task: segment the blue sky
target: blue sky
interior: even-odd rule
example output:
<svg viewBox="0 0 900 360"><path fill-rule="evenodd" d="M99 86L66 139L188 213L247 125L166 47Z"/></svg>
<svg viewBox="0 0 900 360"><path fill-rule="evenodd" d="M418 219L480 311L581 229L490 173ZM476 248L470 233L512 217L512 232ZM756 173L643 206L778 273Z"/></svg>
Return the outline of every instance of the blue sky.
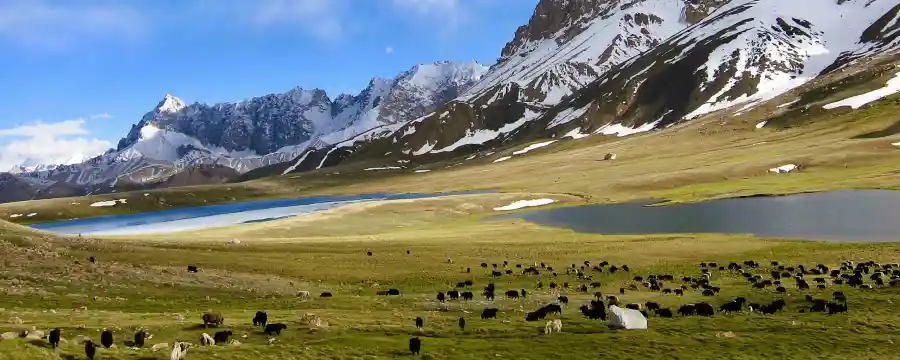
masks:
<svg viewBox="0 0 900 360"><path fill-rule="evenodd" d="M152 1L84 0L0 0L0 120L0 172L15 163L63 161L76 151L91 155L111 146L168 92L188 102L234 101L275 92L282 92L296 86L325 89L332 97L341 92L356 94L375 76L390 78L416 64L445 60L474 60L491 65L517 27L526 23L538 1L522 0L156 0Z"/></svg>

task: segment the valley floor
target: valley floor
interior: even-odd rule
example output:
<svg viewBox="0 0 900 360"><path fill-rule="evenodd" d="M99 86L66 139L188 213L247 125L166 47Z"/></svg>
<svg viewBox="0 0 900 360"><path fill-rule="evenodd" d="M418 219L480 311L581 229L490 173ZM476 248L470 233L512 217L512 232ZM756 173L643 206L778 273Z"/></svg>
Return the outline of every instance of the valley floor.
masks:
<svg viewBox="0 0 900 360"><path fill-rule="evenodd" d="M699 262L737 263L752 259L763 265L752 273L768 276L771 261L810 268L820 263L836 269L842 261L900 263L900 243L861 244L766 240L743 236L700 235L610 236L583 234L516 221L492 221L493 208L517 200L550 196L567 204L648 198L693 201L710 198L850 188L897 188L900 151L890 143L900 141L900 136L878 132L892 127L900 103L896 98L856 112L837 110L809 125L758 130L753 115L736 121L706 120L664 131L620 139L588 138L568 141L500 163L481 160L479 164L379 177L349 168L223 186L190 188L77 199L60 199L1 205L0 214L37 212L42 220L89 216L103 212L129 212L243 199L333 193L410 192L493 189L503 193L360 205L311 216L226 228L134 238L77 239L38 233L7 222L0 222L0 320L0 332L61 327L65 339L84 334L97 341L102 327L114 330L118 348L99 350L100 359L168 359L168 351L130 350L122 345L141 326L155 335L148 343L198 342L203 329L197 326L204 311L219 311L241 345L190 348L187 359L381 359L410 357L406 349L410 336L423 338L422 359L595 359L599 357L698 359L805 359L900 358L892 344L900 339L900 317L894 309L900 286L865 290L829 283L826 288L801 291L788 279L786 294L753 288L736 272L712 270L712 282L723 290L711 298L689 289L683 297L652 292L640 286L619 296L624 303L654 301L674 310L683 304L705 301L717 306L738 295L760 304L783 298L788 306L776 315L749 313L665 319L650 315L648 331L610 331L602 321L585 319L576 308L591 299L593 291L615 296L638 275L673 274L672 287L681 286L681 276L700 276ZM571 300L562 313L562 333L542 334L544 322L524 322L524 314L555 300L549 282L571 284L558 292ZM0 340L0 359L57 359L43 341ZM800 313L811 306L804 295L830 300L833 290L846 292L850 311L845 314ZM630 266L630 272L588 272L594 279L586 282L564 272L567 267L603 261ZM271 322L284 322L290 327L273 344L250 323L256 310L267 310ZM449 301L448 309L441 311L434 295L471 279L474 301ZM491 281L490 264L508 262L513 274L496 278L497 300L487 303L479 293ZM84 203L126 197L133 206L114 209L90 208ZM525 276L516 266L543 262L556 270ZM83 359L81 347L67 342L59 351L63 359ZM328 328L310 329L302 319L309 312L329 322ZM797 173L771 174L767 169L790 163L802 166ZM478 314L487 306L501 309L497 320L481 320ZM530 294L522 300L505 299L505 290L525 288ZM401 289L401 297L376 296L377 290ZM597 281L603 285L584 294L575 287ZM412 325L416 316L426 320L423 333ZM455 327L459 316L469 321L465 331ZM619 154L616 161L599 161L608 152ZM201 267L198 273L186 273L188 263ZM311 299L297 298L297 291L311 291ZM333 298L316 297L323 290L335 293Z"/></svg>

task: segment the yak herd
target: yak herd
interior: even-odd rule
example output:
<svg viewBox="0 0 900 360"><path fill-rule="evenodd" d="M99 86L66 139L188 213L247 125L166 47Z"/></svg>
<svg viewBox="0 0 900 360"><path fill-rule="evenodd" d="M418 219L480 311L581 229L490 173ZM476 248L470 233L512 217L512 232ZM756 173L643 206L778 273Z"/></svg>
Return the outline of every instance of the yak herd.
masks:
<svg viewBox="0 0 900 360"><path fill-rule="evenodd" d="M810 291L813 283L817 289L826 289L828 284L844 285L861 290L871 290L887 286L900 286L900 264L881 264L871 261L856 263L847 260L833 269L821 264L809 267L802 265L788 266L772 260L766 268L754 260L721 264L702 262L693 274L677 277L670 274L635 274L617 282L618 294L605 296L599 291L593 291L604 285L597 279L602 275L633 271L626 265L613 265L604 260L594 264L589 260L557 270L543 262L527 266L520 264L510 265L508 261L493 264L481 263L480 267L490 272L490 279L479 294L487 301L493 301L498 293L511 300L521 299L538 294L550 294L553 301L526 313L523 319L527 322L542 321L553 315L561 316L569 303L569 297L579 293L590 295L590 300L578 308L584 318L607 321L609 306L622 305L619 298L631 291L649 291L678 298L692 291L707 297L715 296L721 289L716 283L722 281L746 281L749 291L770 289L774 291L761 293L775 295L775 299L767 303L748 303L744 297L736 297L718 306L705 302L686 303L671 309L654 302L624 304L625 308L637 310L647 317L671 318L675 316L699 316L708 317L720 314L747 312L769 315L788 309L784 296L790 287L801 293ZM818 299L807 293L794 308L798 313L817 312L831 315L848 312L847 296L842 291L833 291L830 299ZM471 301L476 297L471 288L476 285L471 279L456 283L455 289L438 292L435 298L443 311L448 301ZM498 291L494 282L504 276L516 275L540 277L533 293L523 288ZM258 311L250 322L265 335L276 336L289 328L284 323L270 323L266 312ZM113 332L104 328L99 345L87 339L83 340L85 356L90 360L95 358L97 349L113 347ZM199 344L206 346L228 343L233 331L223 330L210 335L202 333ZM219 313L205 313L202 317L203 327L223 327L226 319ZM177 342L171 347L170 360L184 360L191 343ZM144 330L139 330L129 345L136 348L143 348L150 335ZM56 350L61 340L61 330L55 327L46 337L51 347ZM561 319L550 319L543 328L545 333L560 332L563 327ZM496 319L501 309L488 306L481 311L480 320ZM417 336L409 339L409 351L417 355L422 351L422 339ZM377 291L378 296L401 296L399 289ZM422 333L425 326L423 317L416 317L414 326ZM467 319L461 316L458 320L459 329L466 330ZM575 283L555 282L564 274ZM318 297L327 299L335 296L330 292L322 292ZM188 272L200 271L195 265L189 265ZM309 296L309 291L300 291L297 296ZM465 268L462 272L472 274L472 268ZM367 251L367 256L373 256L372 251Z"/></svg>

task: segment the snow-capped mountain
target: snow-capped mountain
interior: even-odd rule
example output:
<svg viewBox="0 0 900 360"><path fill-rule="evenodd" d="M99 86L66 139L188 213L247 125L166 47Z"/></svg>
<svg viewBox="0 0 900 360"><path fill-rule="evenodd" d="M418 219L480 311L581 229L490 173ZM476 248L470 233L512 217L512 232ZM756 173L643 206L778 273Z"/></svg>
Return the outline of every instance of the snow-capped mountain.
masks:
<svg viewBox="0 0 900 360"><path fill-rule="evenodd" d="M189 104L170 94L166 94L153 109L144 115L119 142L117 148L87 160L75 159L55 165L18 168L14 171L17 178L45 187L60 183L83 187L85 193L108 192L115 188L118 179L126 180L130 184L147 184L160 183L180 172L203 166L216 166L228 168L240 173L294 159L305 150L324 148L380 126L400 123L423 115L467 90L487 72L488 67L474 62L443 62L420 64L392 79L374 78L363 92L355 96L341 94L332 101L323 90L296 88L280 94L272 94L234 103L221 103L213 105L198 103Z"/></svg>
<svg viewBox="0 0 900 360"><path fill-rule="evenodd" d="M470 90L431 113L411 121L379 129L378 133L355 139L295 159L291 171L304 171L337 164L349 158L374 157L389 153L406 158L401 160L425 162L538 137L592 134L624 135L657 129L727 108L744 109L755 106L856 60L897 51L900 46L900 4L892 0L540 0L529 23L517 30L514 39L505 46L497 63Z"/></svg>

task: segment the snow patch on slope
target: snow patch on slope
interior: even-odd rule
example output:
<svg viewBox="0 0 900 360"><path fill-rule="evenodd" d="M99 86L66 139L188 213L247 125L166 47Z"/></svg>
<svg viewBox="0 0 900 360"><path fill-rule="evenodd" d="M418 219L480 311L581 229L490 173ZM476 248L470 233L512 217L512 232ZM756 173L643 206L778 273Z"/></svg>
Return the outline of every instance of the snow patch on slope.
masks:
<svg viewBox="0 0 900 360"><path fill-rule="evenodd" d="M715 34L729 29L729 35L736 35L735 39L715 49L702 69L710 82L717 78L715 73L725 65L733 62L735 72L723 89L714 94L707 102L683 118L690 119L746 102L764 102L801 85L813 79L835 61L841 54L856 51L865 46L859 43L860 35L875 21L897 4L884 0L848 1L841 4L816 0L754 0L750 1L733 1L719 9L712 17L731 11L739 12L713 21L703 22L675 37L675 45L692 47ZM733 99L726 98L725 94L735 86L746 73L758 78L759 82L749 96L745 94ZM778 31L778 23L791 30ZM758 63L763 58L764 64Z"/></svg>
<svg viewBox="0 0 900 360"><path fill-rule="evenodd" d="M505 206L495 208L492 210L499 211L506 211L519 209L529 207L533 207L547 205L555 202L555 200L547 198L542 199L526 200L521 200L513 202Z"/></svg>
<svg viewBox="0 0 900 360"><path fill-rule="evenodd" d="M840 101L827 104L822 107L825 109L832 109L840 107L848 106L853 109L857 109L865 105L870 103L900 92L900 73L897 73L894 78L890 79L887 83L885 87L863 94L851 97Z"/></svg>

